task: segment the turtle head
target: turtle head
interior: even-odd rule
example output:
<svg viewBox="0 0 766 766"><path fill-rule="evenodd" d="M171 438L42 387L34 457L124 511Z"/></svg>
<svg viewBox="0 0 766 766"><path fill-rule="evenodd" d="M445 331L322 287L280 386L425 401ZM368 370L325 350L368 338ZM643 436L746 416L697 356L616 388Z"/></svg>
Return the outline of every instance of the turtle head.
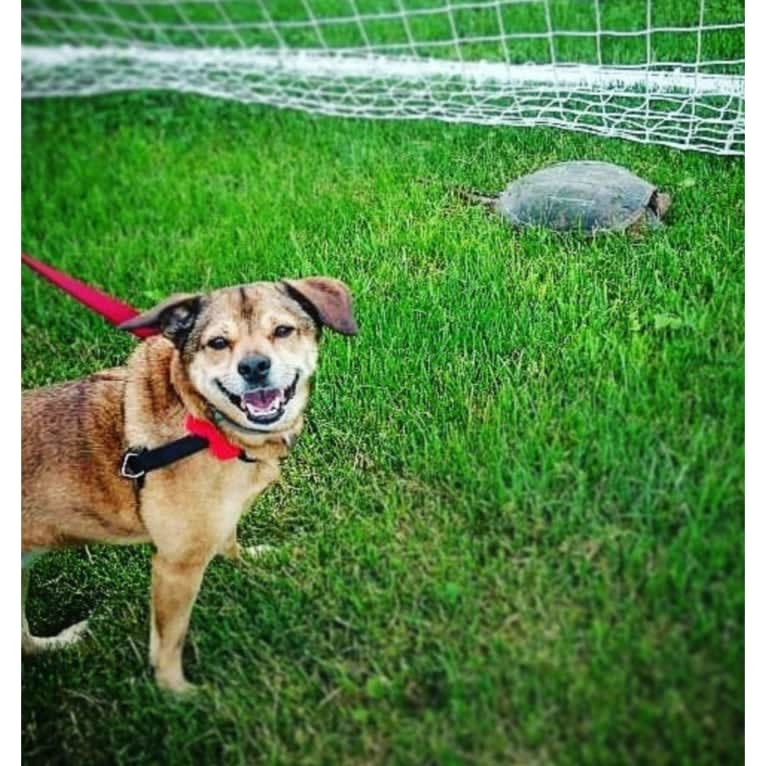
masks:
<svg viewBox="0 0 766 766"><path fill-rule="evenodd" d="M672 199L669 194L661 192L656 192L650 202L650 206L653 210L659 219L664 218L670 207Z"/></svg>

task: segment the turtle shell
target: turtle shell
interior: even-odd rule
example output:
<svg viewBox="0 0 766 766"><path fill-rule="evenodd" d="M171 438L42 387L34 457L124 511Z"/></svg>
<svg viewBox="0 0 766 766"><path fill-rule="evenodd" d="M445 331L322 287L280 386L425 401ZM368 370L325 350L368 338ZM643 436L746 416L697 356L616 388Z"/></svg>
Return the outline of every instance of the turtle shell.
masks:
<svg viewBox="0 0 766 766"><path fill-rule="evenodd" d="M579 230L591 233L605 230L622 231L644 218L653 223L657 221L656 213L648 207L657 191L656 187L620 166L598 161L575 161L556 164L515 180L500 196L495 203L496 210L514 225L529 226L544 226L558 231Z"/></svg>

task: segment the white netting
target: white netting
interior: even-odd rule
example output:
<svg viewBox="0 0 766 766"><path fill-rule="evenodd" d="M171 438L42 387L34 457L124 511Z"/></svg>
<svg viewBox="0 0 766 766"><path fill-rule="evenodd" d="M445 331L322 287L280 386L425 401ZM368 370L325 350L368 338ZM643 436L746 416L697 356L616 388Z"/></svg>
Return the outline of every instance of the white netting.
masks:
<svg viewBox="0 0 766 766"><path fill-rule="evenodd" d="M28 97L78 95L137 89L170 89L337 115L377 118L429 118L496 125L546 125L730 155L744 153L744 0L306 0L25 0L22 11L23 96Z"/></svg>

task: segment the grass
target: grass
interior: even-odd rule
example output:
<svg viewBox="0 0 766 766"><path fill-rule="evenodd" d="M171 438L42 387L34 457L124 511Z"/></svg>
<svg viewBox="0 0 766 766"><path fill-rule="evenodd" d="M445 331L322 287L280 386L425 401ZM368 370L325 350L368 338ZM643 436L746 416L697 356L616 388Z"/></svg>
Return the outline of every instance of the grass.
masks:
<svg viewBox="0 0 766 766"><path fill-rule="evenodd" d="M730 764L743 760L744 202L742 161L549 131L330 120L191 97L124 95L23 104L23 245L31 253L144 308L168 293L292 275L328 274L344 279L353 289L362 334L355 340L326 337L306 432L285 466L283 483L270 489L240 525L244 542L274 544L274 554L240 568L222 560L212 563L196 606L185 657L188 675L205 687L196 697L179 702L156 691L147 664L149 548L94 548L50 554L35 567L29 603L32 629L47 635L92 613L93 637L76 650L23 662L23 745L25 763L428 764ZM457 198L456 189L500 190L511 178L552 161L601 158L628 166L674 194L670 225L638 241L618 236L588 241L535 231L518 232ZM135 344L35 278L23 274L23 386L38 386L121 363Z"/></svg>

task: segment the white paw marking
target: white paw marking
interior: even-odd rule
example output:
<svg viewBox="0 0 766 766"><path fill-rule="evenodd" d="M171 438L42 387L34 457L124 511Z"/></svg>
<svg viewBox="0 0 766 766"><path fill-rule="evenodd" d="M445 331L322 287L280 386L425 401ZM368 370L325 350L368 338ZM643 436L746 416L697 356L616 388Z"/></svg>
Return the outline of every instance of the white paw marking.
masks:
<svg viewBox="0 0 766 766"><path fill-rule="evenodd" d="M276 550L274 546L264 544L262 545L248 546L243 548L242 550L245 555L251 558L258 558Z"/></svg>

